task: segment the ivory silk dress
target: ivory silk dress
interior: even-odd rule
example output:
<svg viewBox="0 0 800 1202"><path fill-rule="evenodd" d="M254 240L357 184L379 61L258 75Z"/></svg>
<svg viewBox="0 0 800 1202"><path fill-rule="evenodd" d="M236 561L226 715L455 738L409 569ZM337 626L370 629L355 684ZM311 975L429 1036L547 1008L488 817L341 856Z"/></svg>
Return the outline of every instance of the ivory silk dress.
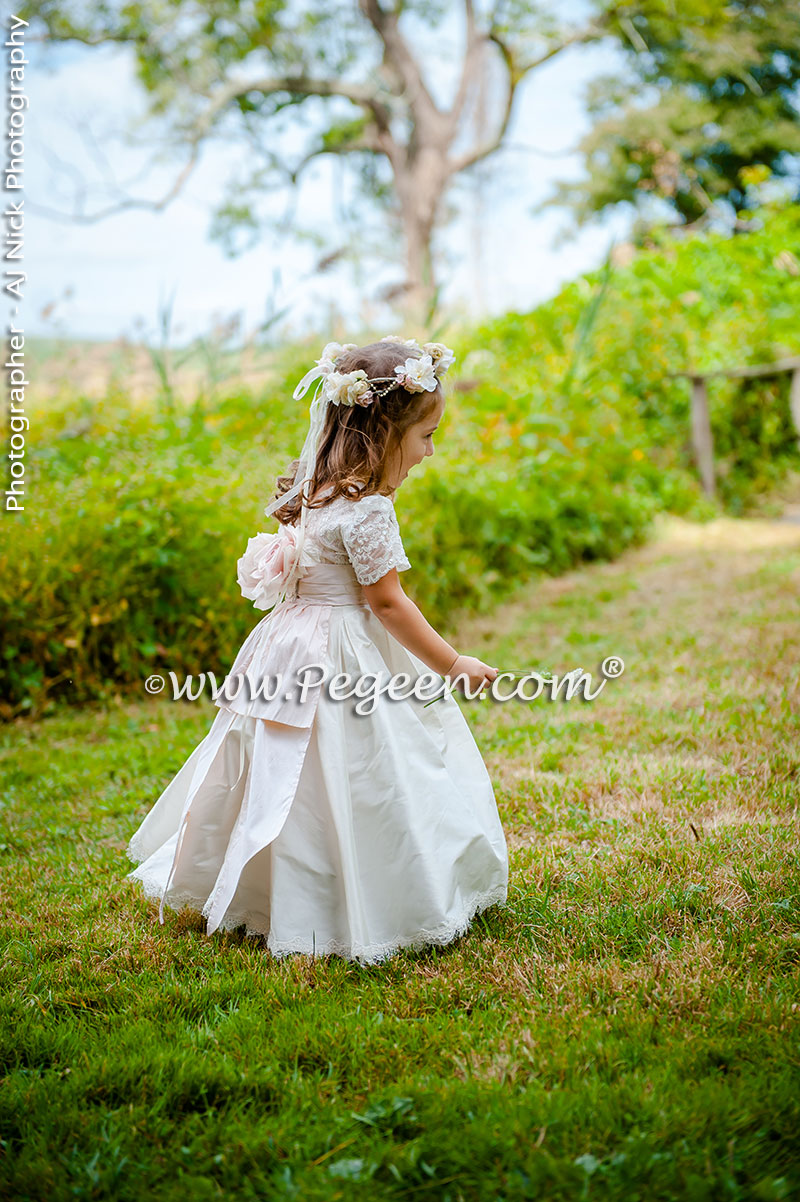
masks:
<svg viewBox="0 0 800 1202"><path fill-rule="evenodd" d="M375 494L356 500L338 497L326 507L307 510L299 578L287 603L261 619L241 646L215 704L219 710L210 729L156 801L130 840L126 853L137 866L125 879L139 880L147 894L173 910L188 906L207 917L206 934L245 926L247 935L261 935L273 956L332 953L363 964L378 963L402 949L446 944L467 931L476 914L507 899L508 851L489 775L458 702L450 694L425 707L436 691L430 669L392 636L370 609L362 589L393 569L409 569L392 498ZM396 689L407 696L338 699L328 688L332 675L350 673L351 691L361 677L384 684L399 674L408 674ZM277 680L288 686L266 691L232 685L247 672L251 681ZM429 681L419 699L408 695L421 674Z"/></svg>

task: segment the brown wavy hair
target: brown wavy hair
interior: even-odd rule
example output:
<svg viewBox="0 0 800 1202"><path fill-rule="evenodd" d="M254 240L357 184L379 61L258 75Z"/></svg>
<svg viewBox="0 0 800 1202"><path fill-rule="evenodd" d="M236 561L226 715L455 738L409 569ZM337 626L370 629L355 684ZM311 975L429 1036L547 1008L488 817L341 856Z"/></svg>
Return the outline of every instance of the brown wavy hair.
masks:
<svg viewBox="0 0 800 1202"><path fill-rule="evenodd" d="M380 492L384 485L384 470L388 457L400 444L407 429L434 409L442 394L441 381L435 390L413 393L398 385L366 406L328 405L318 448L315 468L308 490L311 500L298 495L273 514L283 525L294 525L300 516L302 502L309 508L322 508L339 496L355 499ZM364 369L368 378L393 377L395 367L409 358L420 358L422 353L404 344L380 341L340 353L336 361L336 371L344 373ZM277 499L292 487L299 462L298 457L288 466L286 474L278 477L273 499ZM331 484L333 489L323 497L314 497L315 492Z"/></svg>

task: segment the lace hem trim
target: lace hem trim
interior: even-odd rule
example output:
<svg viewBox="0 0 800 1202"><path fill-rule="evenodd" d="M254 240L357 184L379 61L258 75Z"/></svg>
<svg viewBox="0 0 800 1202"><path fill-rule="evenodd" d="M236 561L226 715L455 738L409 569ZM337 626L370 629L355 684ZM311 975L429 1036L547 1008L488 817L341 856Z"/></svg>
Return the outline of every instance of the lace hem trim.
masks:
<svg viewBox="0 0 800 1202"><path fill-rule="evenodd" d="M245 925L245 937L261 937L270 953L277 959L294 954L321 956L333 954L350 961L372 964L381 963L403 949L420 950L430 945L444 946L467 932L476 915L496 903L505 904L507 900L507 885L502 883L474 897L459 918L432 930L423 929L412 935L398 937L387 943L366 945L330 940L319 943L308 937L283 941L276 939L269 929L268 920L263 916L247 912L228 912L218 926L218 931L231 931ZM164 904L178 913L186 905L207 918L211 899L202 899L186 890L177 891L171 890L169 900ZM146 873L140 877L133 878L141 883L146 896L161 899L164 888L156 875Z"/></svg>
<svg viewBox="0 0 800 1202"><path fill-rule="evenodd" d="M126 854L130 860L137 864L148 858L148 854L142 845L142 836L137 832L131 838L126 849Z"/></svg>

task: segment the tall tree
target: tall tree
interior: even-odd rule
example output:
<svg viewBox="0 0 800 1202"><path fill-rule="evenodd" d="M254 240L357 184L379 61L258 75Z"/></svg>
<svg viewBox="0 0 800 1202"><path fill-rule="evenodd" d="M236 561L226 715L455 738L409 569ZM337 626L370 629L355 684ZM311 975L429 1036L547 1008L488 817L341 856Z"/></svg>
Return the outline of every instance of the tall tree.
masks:
<svg viewBox="0 0 800 1202"><path fill-rule="evenodd" d="M495 0L489 12L480 14L472 0L462 0L464 50L453 101L447 109L437 105L425 80L420 51L436 51L439 25L455 8L441 0L400 0L391 8L375 0L318 0L306 5L285 0L130 0L28 0L18 12L46 42L77 41L89 45L128 44L136 56L138 79L149 95L149 114L165 122L170 143L185 160L167 194L154 202L128 198L92 213L74 212L74 219L91 221L132 206L161 209L177 196L196 165L204 144L211 138L241 139L251 153L244 176L213 215L212 235L226 242L242 227L256 234L261 223L256 204L268 188L297 184L306 166L321 155L345 156L359 174L362 195L377 205L404 242L406 278L396 291L408 314L426 317L435 305L437 290L431 249L445 194L453 178L491 156L503 145L522 79L569 47L599 39L608 31L614 8L600 4L585 25L565 25L540 5L522 0ZM472 121L482 77L481 58L489 53L500 57L505 79L488 132L481 134ZM319 126L293 164L273 148L286 116L299 118L302 112Z"/></svg>
<svg viewBox="0 0 800 1202"><path fill-rule="evenodd" d="M676 223L704 224L722 210L735 225L735 214L753 201L747 185L769 175L784 177L800 198L800 171L796 157L800 152L800 7L795 0L644 0L619 5L608 25L627 59L625 76L607 76L590 84L587 106L596 123L580 144L586 173L581 181L559 182L545 204L569 207L578 225L621 202L652 214L654 197L675 214Z"/></svg>

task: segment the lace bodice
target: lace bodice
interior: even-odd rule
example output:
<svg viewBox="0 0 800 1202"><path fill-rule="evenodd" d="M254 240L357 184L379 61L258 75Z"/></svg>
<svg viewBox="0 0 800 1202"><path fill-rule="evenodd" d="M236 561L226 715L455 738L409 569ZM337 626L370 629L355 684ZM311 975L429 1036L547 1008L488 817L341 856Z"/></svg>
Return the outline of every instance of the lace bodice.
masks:
<svg viewBox="0 0 800 1202"><path fill-rule="evenodd" d="M359 585L372 585L394 567L400 572L411 567L404 549L392 498L382 495L374 494L357 500L339 497L323 508L307 510L305 521L306 538L300 566L322 563L352 564Z"/></svg>

